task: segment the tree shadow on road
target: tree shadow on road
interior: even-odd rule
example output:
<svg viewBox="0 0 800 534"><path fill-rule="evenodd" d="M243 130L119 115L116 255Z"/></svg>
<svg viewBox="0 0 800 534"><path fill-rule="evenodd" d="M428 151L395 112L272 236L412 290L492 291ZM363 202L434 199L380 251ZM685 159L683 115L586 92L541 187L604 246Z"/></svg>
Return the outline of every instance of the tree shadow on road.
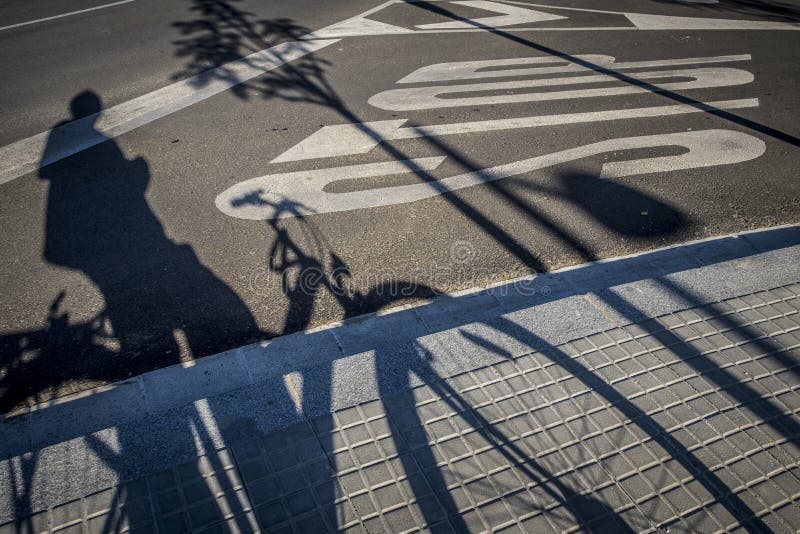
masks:
<svg viewBox="0 0 800 534"><path fill-rule="evenodd" d="M253 64L249 55L286 42L297 41L311 31L290 19L257 19L255 14L237 8L235 4L238 0L191 0L192 5L190 9L199 15L194 20L177 22L172 25L179 30L182 37L174 42L177 56L187 58L185 68L174 75L174 80L197 76L194 83L201 87L220 79L234 84L229 90L239 98L246 99L256 96L279 99L287 102L306 101L317 91L308 90L324 78L324 70L328 63L322 59L311 56L303 56L291 62L291 67L272 70L247 81L240 80L234 69L230 68L229 63L237 60L249 66Z"/></svg>

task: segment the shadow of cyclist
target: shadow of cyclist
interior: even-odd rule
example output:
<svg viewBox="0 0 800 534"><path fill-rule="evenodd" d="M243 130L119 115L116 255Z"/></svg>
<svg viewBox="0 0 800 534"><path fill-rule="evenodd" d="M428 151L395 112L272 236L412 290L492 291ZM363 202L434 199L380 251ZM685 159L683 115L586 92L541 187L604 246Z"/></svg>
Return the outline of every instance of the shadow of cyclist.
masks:
<svg viewBox="0 0 800 534"><path fill-rule="evenodd" d="M82 372L104 375L109 366L114 377L140 373L155 367L177 362L179 355L205 355L219 350L218 343L252 336L259 331L249 309L230 288L201 263L191 247L172 241L146 199L150 178L148 163L141 157L127 159L115 140L104 137L105 142L40 170L40 177L49 182L43 257L52 264L80 271L94 283L104 297L106 326L119 345L116 357L93 363L93 367ZM104 136L95 126L101 115L101 100L95 93L87 90L77 95L70 105L73 123L67 127L53 128L42 158L45 162L76 134L89 137ZM80 361L64 362L82 368Z"/></svg>

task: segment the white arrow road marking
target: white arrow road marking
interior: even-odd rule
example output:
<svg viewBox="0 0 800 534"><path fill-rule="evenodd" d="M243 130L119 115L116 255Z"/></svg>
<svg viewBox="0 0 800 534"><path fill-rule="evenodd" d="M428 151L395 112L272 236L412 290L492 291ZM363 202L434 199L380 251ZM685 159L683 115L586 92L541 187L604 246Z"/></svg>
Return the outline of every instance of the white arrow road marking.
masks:
<svg viewBox="0 0 800 534"><path fill-rule="evenodd" d="M388 0L388 1L360 14L317 31L303 37L303 39L322 39L337 38L353 36L386 35L415 33L413 30L389 24L368 19L366 17L398 2L394 0Z"/></svg>
<svg viewBox="0 0 800 534"><path fill-rule="evenodd" d="M465 106L543 101L618 95L740 85L752 82L754 78L750 72L731 68L699 68L691 69L638 72L628 76L637 80L656 80L662 78L692 78L688 81L661 83L648 83L646 87L627 85L623 87L592 88L588 89L501 94L457 98L443 95L456 95L460 93L475 93L481 91L506 91L510 89L562 86L606 82L621 82L618 78L606 74L486 83L392 89L374 95L367 101L371 105L385 110L400 111Z"/></svg>
<svg viewBox="0 0 800 534"><path fill-rule="evenodd" d="M417 33L413 30L365 18L361 18L347 20L324 29L315 32L309 37L318 38L332 38L377 35L392 35Z"/></svg>
<svg viewBox="0 0 800 534"><path fill-rule="evenodd" d="M265 220L311 213L327 213L408 203L464 188L501 179L608 152L657 147L682 147L689 150L681 155L644 158L602 164L600 177L610 178L738 163L759 157L765 150L765 142L748 134L731 130L714 129L698 131L612 139L446 178L421 183L340 193L327 192L323 190L326 185L343 180L433 170L446 158L437 157L311 170L269 175L251 179L237 184L220 194L214 202L221 211L233 217L255 220Z"/></svg>
<svg viewBox="0 0 800 534"><path fill-rule="evenodd" d="M539 22L546 19L531 20L534 16L564 18L557 15L530 10L530 7L544 8L550 10L574 11L617 15L627 20L632 26L540 27L530 27L516 26L507 30L513 32L604 31L692 30L800 30L800 23L707 18L685 17L622 12L594 9L565 7L543 4L504 0L504 3L483 1L466 2L451 2L480 7L476 4L493 4L504 7L502 13L510 13L507 9L513 9L509 4L526 7L525 11L531 18L527 22ZM521 24L521 15L508 14L494 17L420 25L414 30L368 19L366 16L396 2L392 0L368 12L303 37L311 39L324 38L339 38L355 36L427 33L452 33L489 31L512 24L516 25Z"/></svg>
<svg viewBox="0 0 800 534"><path fill-rule="evenodd" d="M567 17L507 5L496 2L483 0L466 0L450 2L454 4L502 13L504 15L430 24L418 25L416 28L432 30L472 28L481 27L498 27L564 19Z"/></svg>
<svg viewBox="0 0 800 534"><path fill-rule="evenodd" d="M750 54L656 60L642 61L616 62L613 56L594 54L573 55L574 59L570 59L551 56L499 59L441 63L429 65L419 68L396 83L419 83L484 78L528 76L533 75L576 72L588 72L597 70L574 61L579 60L599 67L620 70L656 67L747 61L751 59ZM505 69L500 67L514 66L535 65L534 67ZM560 66L538 66L542 64L557 64Z"/></svg>
<svg viewBox="0 0 800 534"><path fill-rule="evenodd" d="M597 13L625 16L638 30L683 30L687 29L698 30L800 30L800 24L781 22L688 17L622 12L594 9L557 6L552 5L510 0L503 0L508 4L558 10ZM516 27L513 31L517 31Z"/></svg>
<svg viewBox="0 0 800 534"><path fill-rule="evenodd" d="M367 153L383 141L452 135L525 128L629 119L707 112L717 109L734 109L758 107L758 98L704 102L690 105L686 104L553 115L534 116L414 127L402 127L408 120L403 119L324 126L274 159L274 163Z"/></svg>

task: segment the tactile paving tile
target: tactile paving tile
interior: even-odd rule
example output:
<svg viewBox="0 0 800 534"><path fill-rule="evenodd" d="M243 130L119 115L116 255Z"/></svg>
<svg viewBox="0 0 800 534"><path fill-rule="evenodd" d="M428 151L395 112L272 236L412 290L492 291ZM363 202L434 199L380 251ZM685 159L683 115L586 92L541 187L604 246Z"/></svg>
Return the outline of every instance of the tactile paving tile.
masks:
<svg viewBox="0 0 800 534"><path fill-rule="evenodd" d="M800 285L794 285L679 312L600 333L442 380L430 380L413 389L333 413L199 457L196 461L73 501L0 528L0 532L407 532L669 531L702 532L770 529L777 532L794 531L800 523L800 394Z"/></svg>

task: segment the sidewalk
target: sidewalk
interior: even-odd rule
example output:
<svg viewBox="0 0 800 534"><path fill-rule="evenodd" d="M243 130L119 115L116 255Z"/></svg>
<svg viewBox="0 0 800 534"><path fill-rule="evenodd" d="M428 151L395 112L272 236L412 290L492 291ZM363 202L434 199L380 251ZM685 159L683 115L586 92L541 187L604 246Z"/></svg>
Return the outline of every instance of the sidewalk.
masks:
<svg viewBox="0 0 800 534"><path fill-rule="evenodd" d="M800 312L800 227L788 227L714 239L574 268L437 299L430 302L245 347L180 366L159 370L118 384L7 416L0 426L0 531L5 532L325 532L430 532L665 531L795 531L800 525Z"/></svg>

